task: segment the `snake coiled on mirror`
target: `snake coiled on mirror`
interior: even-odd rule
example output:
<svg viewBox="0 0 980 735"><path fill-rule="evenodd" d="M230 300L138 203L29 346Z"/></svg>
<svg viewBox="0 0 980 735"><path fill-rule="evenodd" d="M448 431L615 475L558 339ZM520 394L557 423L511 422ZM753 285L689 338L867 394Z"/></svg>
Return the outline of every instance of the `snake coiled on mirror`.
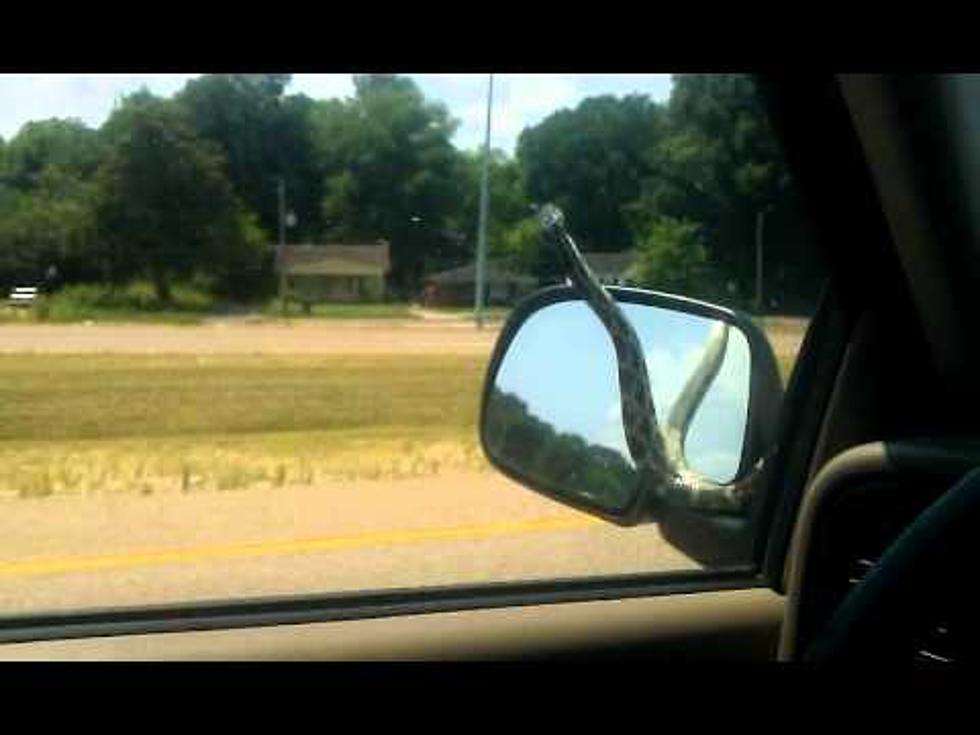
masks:
<svg viewBox="0 0 980 735"><path fill-rule="evenodd" d="M660 429L652 396L645 356L637 334L619 306L591 270L565 227L563 213L554 205L545 205L539 212L544 232L562 253L571 283L582 292L586 302L604 326L613 343L617 360L622 416L626 441L648 502L654 511L665 504L709 511L742 513L747 502L749 483L742 482L726 485L710 481L689 468L684 451L684 441L693 416L724 360L730 326L722 323L714 329L700 364L673 406L664 429Z"/></svg>

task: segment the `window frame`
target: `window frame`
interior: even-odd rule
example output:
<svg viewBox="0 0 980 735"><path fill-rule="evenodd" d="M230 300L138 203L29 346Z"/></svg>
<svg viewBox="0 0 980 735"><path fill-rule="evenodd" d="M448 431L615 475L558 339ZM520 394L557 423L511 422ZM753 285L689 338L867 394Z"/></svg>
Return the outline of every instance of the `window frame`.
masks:
<svg viewBox="0 0 980 735"><path fill-rule="evenodd" d="M0 644L91 637L230 629L350 620L549 604L556 604L775 587L766 571L772 532L779 515L762 513L754 519L756 540L751 563L693 571L663 571L616 575L605 575L328 593L318 593L200 601L158 605L84 609L76 611L41 611L0 617ZM812 369L800 370L801 364L809 367L821 351L815 349L814 324L823 324L832 305L825 297L811 322L804 344L811 347L800 351L783 406L804 405L813 392ZM781 489L781 472L775 471L760 487L763 508L774 505L775 496ZM778 442L784 448L785 427L793 424L784 417Z"/></svg>

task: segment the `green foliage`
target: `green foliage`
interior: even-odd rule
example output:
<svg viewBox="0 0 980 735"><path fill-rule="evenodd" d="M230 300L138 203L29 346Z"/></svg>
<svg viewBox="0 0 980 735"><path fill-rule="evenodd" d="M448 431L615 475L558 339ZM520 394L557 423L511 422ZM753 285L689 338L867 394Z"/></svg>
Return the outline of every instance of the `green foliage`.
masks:
<svg viewBox="0 0 980 735"><path fill-rule="evenodd" d="M171 286L171 298L168 304L158 300L153 284L148 281L136 281L125 284L115 285L88 283L70 285L46 297L34 307L37 320L49 322L108 321L138 319L143 315L158 320L185 323L197 323L201 316L214 310L216 304L214 296L204 289L191 283L176 283Z"/></svg>
<svg viewBox="0 0 980 735"><path fill-rule="evenodd" d="M327 303L313 304L309 310L298 308L294 302L288 302L286 312L287 318L314 319L414 319L418 317L407 303ZM265 314L271 317L279 317L283 314L282 303L277 297L267 303L263 310Z"/></svg>
<svg viewBox="0 0 980 735"><path fill-rule="evenodd" d="M94 172L104 152L98 134L76 119L51 119L26 123L4 148L2 173L6 184L19 190L26 191L41 185L46 170L53 167L66 174L79 178L86 178Z"/></svg>
<svg viewBox="0 0 980 735"><path fill-rule="evenodd" d="M765 233L767 280L776 291L780 307L811 305L820 282L820 265L811 257L814 249L807 239L809 230L800 212L781 150L753 81L745 74L698 74L676 76L667 112L667 132L648 149L647 160L650 171L640 196L625 209L635 231L648 232L652 222L664 216L699 223L702 241L717 278L726 283L723 299L738 307L749 307L754 288L757 214L768 210Z"/></svg>
<svg viewBox="0 0 980 735"><path fill-rule="evenodd" d="M565 279L565 266L561 255L556 248L544 240L539 219L535 216L529 216L518 221L504 232L497 246L496 252L513 268L521 272L529 273L545 283L555 282Z"/></svg>
<svg viewBox="0 0 980 735"><path fill-rule="evenodd" d="M257 224L269 237L278 231L278 178L282 176L286 185L288 206L297 216L297 227L288 233L294 241L318 237L322 224L320 209L324 181L315 153L313 114L315 103L303 95L283 95L290 80L289 74L212 74L199 77L187 83L174 100L185 110L200 135L218 146L226 158L228 175L242 201L257 217Z"/></svg>
<svg viewBox="0 0 980 735"><path fill-rule="evenodd" d="M106 276L115 281L138 275L152 279L159 301L170 302L170 282L175 278L188 278L197 273L209 273L221 282L261 258L262 240L224 173L224 163L219 150L199 137L184 112L172 101L140 95L126 100L107 123L112 147L97 175L98 190L96 217Z"/></svg>
<svg viewBox="0 0 980 735"><path fill-rule="evenodd" d="M25 124L14 138L4 146L0 163L0 284L6 287L18 283L39 283L50 266L56 265L62 274L80 275L86 272L93 244L91 176L104 150L95 132L78 121L53 119Z"/></svg>
<svg viewBox="0 0 980 735"><path fill-rule="evenodd" d="M93 187L59 166L49 165L34 176L29 194L6 186L0 193L0 282L7 286L17 283L40 283L50 266L55 265L63 274L89 274L89 260L93 248L94 230L92 211Z"/></svg>
<svg viewBox="0 0 980 735"><path fill-rule="evenodd" d="M459 204L460 159L450 140L457 126L443 105L427 101L411 79L388 75L355 76L356 95L347 101L320 106L315 117L321 158L327 170L323 211L328 239L369 242L385 239L391 246L393 286L404 294L414 294L427 266L443 264L461 250L462 238L452 227Z"/></svg>
<svg viewBox="0 0 980 735"><path fill-rule="evenodd" d="M526 129L519 138L517 156L524 175L527 194L537 204L552 202L563 208L571 228L584 250L617 251L627 249L632 245L632 233L622 208L640 195L643 177L649 173L648 150L656 144L663 132L663 109L641 94L620 98L606 96L587 98L574 109L555 112L539 124Z"/></svg>
<svg viewBox="0 0 980 735"><path fill-rule="evenodd" d="M211 74L194 79L170 101L143 90L126 98L97 132L70 118L27 123L10 141L0 141L0 286L40 282L53 264L61 283L151 281L164 301L171 283L196 279L217 296L240 301L271 296L276 285L270 248L279 229L277 183L285 180L288 207L298 215L298 227L286 231L289 242L390 242L393 268L388 285L394 297L416 297L422 274L472 262L477 240L482 152L460 152L450 143L457 125L444 106L427 99L410 78L392 75L357 75L352 98L324 101L287 93L288 74ZM494 150L490 160L489 255L547 281L563 274L559 254L543 243L531 207L551 200L564 209L572 231L583 250L615 251L638 248L637 278L652 286L749 307L754 294L756 238L760 212L764 212L766 308L789 312L810 310L818 294L821 268L765 109L748 75L697 74L676 76L669 104L660 106L641 95L587 98L574 109L559 110L521 134L514 159Z"/></svg>
<svg viewBox="0 0 980 735"><path fill-rule="evenodd" d="M697 223L664 216L655 220L639 238L637 250L637 259L627 276L631 280L644 287L708 300L714 298L719 290L708 263L707 252L699 233L700 228Z"/></svg>
<svg viewBox="0 0 980 735"><path fill-rule="evenodd" d="M520 240L527 228L525 223L531 210L529 200L526 196L521 168L517 161L498 150L491 150L488 168L489 215L487 227L488 253L492 256L514 261L516 240ZM483 151L461 152L461 178L458 186L460 205L455 226L460 232L465 233L467 242L471 245L467 252L474 252L477 239L483 159Z"/></svg>
<svg viewBox="0 0 980 735"><path fill-rule="evenodd" d="M629 501L638 481L638 476L631 463L616 450L588 443L578 435L557 432L554 426L534 416L518 396L495 388L487 405L484 434L487 447L491 455L543 487L578 500L587 499L607 508L623 508Z"/></svg>
<svg viewBox="0 0 980 735"><path fill-rule="evenodd" d="M495 242L493 252L501 257L511 265L523 271L534 273L541 253L542 245L541 225L533 215L519 220L503 232Z"/></svg>

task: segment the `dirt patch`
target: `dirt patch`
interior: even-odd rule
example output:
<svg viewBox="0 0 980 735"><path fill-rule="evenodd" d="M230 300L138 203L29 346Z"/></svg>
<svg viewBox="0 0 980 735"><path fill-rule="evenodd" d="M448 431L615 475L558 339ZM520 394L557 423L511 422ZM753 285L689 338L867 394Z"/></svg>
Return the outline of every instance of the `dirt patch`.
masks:
<svg viewBox="0 0 980 735"><path fill-rule="evenodd" d="M390 322L352 320L341 323L291 322L269 323L253 323L240 319L228 319L190 326L110 324L32 325L0 325L0 352L68 354L77 353L190 354L490 354L500 327L490 325L482 329L458 320L436 321L419 320Z"/></svg>

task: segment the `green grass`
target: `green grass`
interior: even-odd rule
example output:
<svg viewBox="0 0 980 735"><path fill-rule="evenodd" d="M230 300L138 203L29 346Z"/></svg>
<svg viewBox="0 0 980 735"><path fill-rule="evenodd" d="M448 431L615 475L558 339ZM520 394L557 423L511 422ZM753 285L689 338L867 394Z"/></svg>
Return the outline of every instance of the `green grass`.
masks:
<svg viewBox="0 0 980 735"><path fill-rule="evenodd" d="M202 288L185 282L172 285L172 301L166 304L158 302L150 282L138 281L126 285L116 287L99 284L78 284L68 286L53 294L44 296L31 308L0 307L0 323L74 323L78 322L200 324L207 318L228 313L228 306ZM286 314L288 319L374 320L418 319L414 305L404 302L362 303L326 303L312 305L309 313L297 302L289 302ZM280 299L274 298L262 303L235 306L234 311L261 318L278 319L283 315ZM472 306L454 307L430 307L429 311L462 318L473 315ZM490 306L485 312L489 321L502 321L510 309Z"/></svg>
<svg viewBox="0 0 980 735"><path fill-rule="evenodd" d="M430 306L424 307L427 311L460 317L474 317L474 308L471 304L466 306ZM499 321L505 320L511 311L510 307L493 306L484 308L484 315L490 320Z"/></svg>
<svg viewBox="0 0 980 735"><path fill-rule="evenodd" d="M0 323L73 323L89 321L108 323L143 323L200 324L206 318L227 312L227 306L203 289L189 284L173 284L171 304L157 301L151 283L138 281L116 288L97 284L81 284L69 286L53 294L43 297L31 308L0 308ZM343 303L314 305L309 315L297 303L290 303L287 313L289 319L411 319L416 317L408 303ZM261 304L236 307L236 311L277 319L282 313L279 299L273 299Z"/></svg>
<svg viewBox="0 0 980 735"><path fill-rule="evenodd" d="M280 356L36 355L0 355L0 494L42 496L54 493L185 492L312 484L331 479L376 479L435 474L458 469L487 469L477 438L476 425L487 356ZM784 380L791 371L803 323L769 325Z"/></svg>
<svg viewBox="0 0 980 735"><path fill-rule="evenodd" d="M391 426L411 427L433 425L460 429L472 426L486 358L462 356L148 356L95 354L78 356L0 355L0 439L39 439L48 440L164 436L217 433L223 434Z"/></svg>
<svg viewBox="0 0 980 735"><path fill-rule="evenodd" d="M381 357L326 357L60 356L0 355L0 491L31 497L53 493L194 491L313 483L326 479L390 478L486 467L477 443L476 420L486 358L465 356Z"/></svg>
<svg viewBox="0 0 980 735"><path fill-rule="evenodd" d="M310 313L308 315L298 303L289 302L287 312L288 318L325 319L411 319L416 317L408 303L341 303L319 304L312 305ZM277 317L283 315L280 299L273 299L260 310L264 316Z"/></svg>
<svg viewBox="0 0 980 735"><path fill-rule="evenodd" d="M217 300L204 290L188 284L173 284L171 303L164 304L157 300L151 284L143 280L116 287L97 284L80 284L68 286L55 293L43 296L29 309L4 309L0 315L1 322L33 322L68 323L88 321L111 322L156 322L182 324L195 324L217 309Z"/></svg>

